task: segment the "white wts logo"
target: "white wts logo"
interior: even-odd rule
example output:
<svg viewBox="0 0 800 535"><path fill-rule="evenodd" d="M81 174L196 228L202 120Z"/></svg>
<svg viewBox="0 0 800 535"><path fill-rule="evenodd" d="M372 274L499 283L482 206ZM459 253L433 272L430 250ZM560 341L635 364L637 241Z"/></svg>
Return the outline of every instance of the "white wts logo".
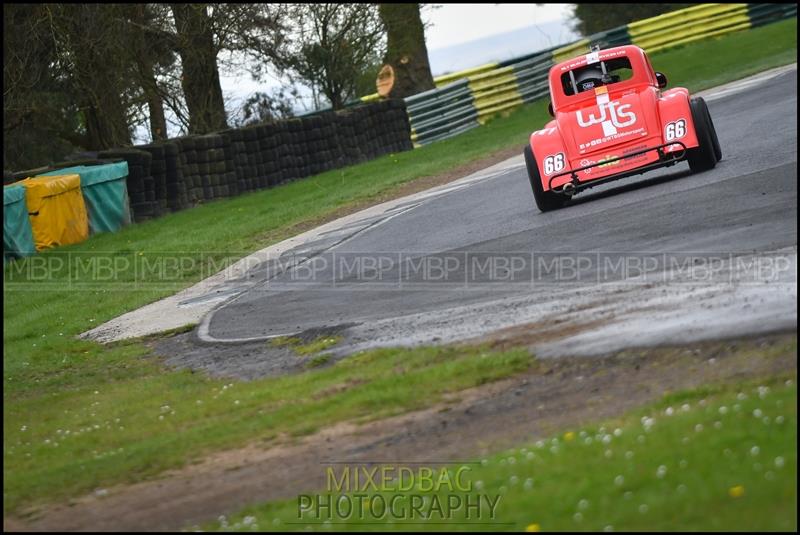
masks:
<svg viewBox="0 0 800 535"><path fill-rule="evenodd" d="M599 104L600 117L596 117L594 113L590 114L588 120L583 119L582 111L577 111L577 119L580 126L585 128L599 123L602 124L604 135L609 136L617 133L617 128L629 126L636 122L636 117L635 113L625 110L632 108L630 104L619 105L619 102L612 101ZM622 119L628 119L623 121Z"/></svg>

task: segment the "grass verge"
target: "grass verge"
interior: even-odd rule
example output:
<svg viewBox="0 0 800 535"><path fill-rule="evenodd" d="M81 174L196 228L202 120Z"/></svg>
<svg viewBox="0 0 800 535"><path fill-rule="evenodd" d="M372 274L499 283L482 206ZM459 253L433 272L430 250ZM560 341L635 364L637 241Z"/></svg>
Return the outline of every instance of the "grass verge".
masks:
<svg viewBox="0 0 800 535"><path fill-rule="evenodd" d="M666 396L660 402L617 419L579 429L499 453L473 463L430 469L435 475L446 469L450 476L426 484L417 465L409 468L410 474L362 492L344 493L326 491L303 498L253 507L204 527L216 531L322 530L386 530L631 531L795 531L797 526L796 484L797 395L794 377L680 392ZM327 500L342 502L340 508L315 508ZM467 497L483 506L466 512ZM419 507L411 514L416 495ZM454 482L452 492L445 481ZM341 470L334 476L341 482Z"/></svg>
<svg viewBox="0 0 800 535"><path fill-rule="evenodd" d="M268 442L275 439L309 434L321 427L343 421L366 421L426 407L439 401L442 395L506 377L530 367L532 360L527 350L492 352L479 348L445 348L383 349L358 354L327 367L302 374L242 383L228 383L196 376L189 372L163 372L156 363L144 364L139 343L119 348L119 360L139 361L139 367L149 366L150 372L87 385L44 396L28 396L6 404L4 421L5 443L4 505L7 511L42 497L63 498L108 484L145 478L206 452L232 447L249 441Z"/></svg>
<svg viewBox="0 0 800 535"><path fill-rule="evenodd" d="M284 186L202 206L123 229L118 233L97 235L83 243L55 250L6 266L4 273L3 395L4 403L4 511L43 501L59 499L113 483L138 480L179 465L202 453L276 435L302 431L299 417L280 405L272 393L279 393L283 403L308 403L308 393L331 384L343 368L338 365L316 371L307 378L257 381L233 387L241 403L233 403L222 382L184 371L165 370L139 341L107 346L75 339L76 335L109 319L170 294L212 273L223 259L236 258L359 207L396 194L404 183L440 174L508 148L522 145L530 132L547 122L546 104L540 101L450 140L295 182ZM668 74L672 83L697 90L796 60L796 19L653 55L654 66ZM95 283L97 273L68 271L64 256L112 262L132 257L145 259L174 253L197 255L198 261L177 268L166 283L163 273L120 271L113 282ZM455 389L515 371L521 357L502 353L491 358L493 369L463 374L460 366L480 358L475 355L458 365L437 361L442 355L424 352L410 354L439 367L440 389ZM362 414L370 396L360 386L331 405L314 406L329 422ZM409 385L401 383L378 394L389 396L388 411L400 411L435 402L436 394L410 399L398 393ZM33 273L36 283L16 284L13 273ZM407 353L377 353L388 363ZM376 375L386 372L376 356ZM315 387L299 388L303 381L314 381Z"/></svg>

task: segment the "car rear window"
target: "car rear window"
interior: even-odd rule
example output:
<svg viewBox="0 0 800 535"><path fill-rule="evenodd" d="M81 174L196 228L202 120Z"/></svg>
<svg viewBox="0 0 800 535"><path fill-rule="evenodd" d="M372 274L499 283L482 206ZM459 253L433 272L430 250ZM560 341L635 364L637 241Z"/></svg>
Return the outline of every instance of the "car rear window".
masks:
<svg viewBox="0 0 800 535"><path fill-rule="evenodd" d="M631 64L627 57L621 57L584 66L562 74L561 79L562 87L565 95L570 96L606 85L612 85L630 79L633 75Z"/></svg>

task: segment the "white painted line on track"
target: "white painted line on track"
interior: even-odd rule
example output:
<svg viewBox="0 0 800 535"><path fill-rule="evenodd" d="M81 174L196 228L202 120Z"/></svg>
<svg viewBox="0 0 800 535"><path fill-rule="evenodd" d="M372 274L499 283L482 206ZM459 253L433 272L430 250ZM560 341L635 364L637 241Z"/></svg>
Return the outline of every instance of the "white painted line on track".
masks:
<svg viewBox="0 0 800 535"><path fill-rule="evenodd" d="M712 101L734 94L744 91L779 76L797 69L797 63L788 65L769 70L741 80L736 81L714 88L697 93L697 95L702 97L707 101Z"/></svg>

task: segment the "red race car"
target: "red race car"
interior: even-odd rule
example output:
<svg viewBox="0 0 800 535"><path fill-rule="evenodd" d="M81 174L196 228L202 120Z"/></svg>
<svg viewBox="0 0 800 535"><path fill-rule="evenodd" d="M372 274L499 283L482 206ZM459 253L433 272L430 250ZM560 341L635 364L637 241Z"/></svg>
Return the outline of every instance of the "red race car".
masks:
<svg viewBox="0 0 800 535"><path fill-rule="evenodd" d="M662 91L668 83L664 74L654 71L645 52L637 46L628 45L603 50L593 49L590 53L555 65L549 72L549 85L551 97L550 112L554 118L543 129L533 132L524 152L529 177L537 206L542 212L560 208L576 193L593 186L667 166L686 160L693 172L712 169L721 158L721 149L706 103L701 97L690 97L688 89L678 88Z"/></svg>

